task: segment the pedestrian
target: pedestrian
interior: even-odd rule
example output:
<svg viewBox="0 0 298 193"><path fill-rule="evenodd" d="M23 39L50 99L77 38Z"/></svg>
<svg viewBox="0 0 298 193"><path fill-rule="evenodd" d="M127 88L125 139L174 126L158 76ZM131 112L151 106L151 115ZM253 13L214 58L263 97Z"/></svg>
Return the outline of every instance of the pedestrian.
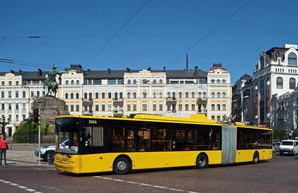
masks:
<svg viewBox="0 0 298 193"><path fill-rule="evenodd" d="M4 164L7 165L6 158L6 150L10 148L8 146L6 141L7 140L5 140L3 135L0 135L0 165L2 165L2 159L4 159Z"/></svg>

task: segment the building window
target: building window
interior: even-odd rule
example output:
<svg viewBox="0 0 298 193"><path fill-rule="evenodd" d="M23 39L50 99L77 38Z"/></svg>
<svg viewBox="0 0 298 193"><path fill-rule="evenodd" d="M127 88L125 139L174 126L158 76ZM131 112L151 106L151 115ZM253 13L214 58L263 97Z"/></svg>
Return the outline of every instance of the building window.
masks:
<svg viewBox="0 0 298 193"><path fill-rule="evenodd" d="M277 89L283 89L283 79L284 78L278 77L276 81L276 83Z"/></svg>
<svg viewBox="0 0 298 193"><path fill-rule="evenodd" d="M137 93L135 91L133 94L133 98L137 98Z"/></svg>
<svg viewBox="0 0 298 193"><path fill-rule="evenodd" d="M15 98L19 98L19 92L17 90L15 93Z"/></svg>
<svg viewBox="0 0 298 193"><path fill-rule="evenodd" d="M79 112L80 110L80 105L76 105L76 111Z"/></svg>
<svg viewBox="0 0 298 193"><path fill-rule="evenodd" d="M97 91L95 94L95 98L98 99L99 97L99 93Z"/></svg>
<svg viewBox="0 0 298 193"><path fill-rule="evenodd" d="M65 99L68 99L68 93L65 93Z"/></svg>
<svg viewBox="0 0 298 193"><path fill-rule="evenodd" d="M226 111L226 104L223 104L222 106L222 110L225 111Z"/></svg>
<svg viewBox="0 0 298 193"><path fill-rule="evenodd" d="M129 79L127 82L127 84L131 84L131 80Z"/></svg>
<svg viewBox="0 0 298 193"><path fill-rule="evenodd" d="M212 104L211 106L211 110L214 111L215 111L215 104Z"/></svg>
<svg viewBox="0 0 298 193"><path fill-rule="evenodd" d="M23 98L26 98L26 91L23 91L22 94Z"/></svg>
<svg viewBox="0 0 298 193"><path fill-rule="evenodd" d="M179 104L178 106L178 110L181 111L182 111L182 104Z"/></svg>
<svg viewBox="0 0 298 193"><path fill-rule="evenodd" d="M102 105L102 111L105 111L105 105Z"/></svg>
<svg viewBox="0 0 298 193"><path fill-rule="evenodd" d="M211 98L215 98L215 93L213 91L211 94Z"/></svg>
<svg viewBox="0 0 298 193"><path fill-rule="evenodd" d="M159 111L163 111L163 105L161 104L159 104Z"/></svg>
<svg viewBox="0 0 298 193"><path fill-rule="evenodd" d="M133 84L137 84L137 82L134 78L133 83Z"/></svg>
<svg viewBox="0 0 298 193"><path fill-rule="evenodd" d="M198 92L198 98L202 98L202 93L200 92Z"/></svg>
<svg viewBox="0 0 298 193"><path fill-rule="evenodd" d="M161 92L159 94L161 99L162 97L163 99L163 93Z"/></svg>
<svg viewBox="0 0 298 193"><path fill-rule="evenodd" d="M68 79L67 81L66 79L65 84L68 85L69 83Z"/></svg>
<svg viewBox="0 0 298 193"><path fill-rule="evenodd" d="M74 109L74 105L70 105L70 111L72 111L73 113Z"/></svg>
<svg viewBox="0 0 298 193"><path fill-rule="evenodd" d="M101 80L99 79L94 79L93 81L93 85L101 85Z"/></svg>
<svg viewBox="0 0 298 193"><path fill-rule="evenodd" d="M12 98L12 95L11 91L8 91L8 98Z"/></svg>
<svg viewBox="0 0 298 193"><path fill-rule="evenodd" d="M289 88L292 89L294 89L296 86L296 82L295 78L290 78L289 84Z"/></svg>
<svg viewBox="0 0 298 193"><path fill-rule="evenodd" d="M179 92L179 98L182 98L182 92Z"/></svg>
<svg viewBox="0 0 298 193"><path fill-rule="evenodd" d="M79 93L76 93L76 99L79 99Z"/></svg>
<svg viewBox="0 0 298 193"><path fill-rule="evenodd" d="M143 92L143 98L147 98L147 92Z"/></svg>
<svg viewBox="0 0 298 193"><path fill-rule="evenodd" d="M191 107L192 109L190 110L195 111L195 104L192 104Z"/></svg>
<svg viewBox="0 0 298 193"><path fill-rule="evenodd" d="M220 106L221 108L220 104L217 104L217 110L220 111L221 110Z"/></svg>
<svg viewBox="0 0 298 193"><path fill-rule="evenodd" d="M288 59L288 64L291 65L297 65L297 55L295 53L291 52L290 54L289 52Z"/></svg>
<svg viewBox="0 0 298 193"><path fill-rule="evenodd" d="M195 99L195 92L193 92L191 94L193 99L194 97Z"/></svg>
<svg viewBox="0 0 298 193"><path fill-rule="evenodd" d="M127 104L127 111L131 111L131 105L129 104Z"/></svg>
<svg viewBox="0 0 298 193"><path fill-rule="evenodd" d="M99 111L99 105L95 105L95 111Z"/></svg>
<svg viewBox="0 0 298 193"><path fill-rule="evenodd" d="M185 98L189 98L189 93L187 91L185 94Z"/></svg>
<svg viewBox="0 0 298 193"><path fill-rule="evenodd" d="M185 111L189 111L189 105L187 104L185 104Z"/></svg>
<svg viewBox="0 0 298 193"><path fill-rule="evenodd" d="M222 94L222 98L226 98L226 92L223 92Z"/></svg>
<svg viewBox="0 0 298 193"><path fill-rule="evenodd" d="M156 94L157 96L156 92L153 92L153 98L156 98Z"/></svg>
<svg viewBox="0 0 298 193"><path fill-rule="evenodd" d="M131 93L129 91L127 94L127 98L130 99L131 97Z"/></svg>
<svg viewBox="0 0 298 193"><path fill-rule="evenodd" d="M217 92L217 98L220 98L220 92Z"/></svg>
<svg viewBox="0 0 298 193"><path fill-rule="evenodd" d="M153 111L157 111L157 105L155 104L153 104Z"/></svg>
<svg viewBox="0 0 298 193"><path fill-rule="evenodd" d="M102 99L105 99L105 94L106 93L102 92Z"/></svg>
<svg viewBox="0 0 298 193"><path fill-rule="evenodd" d="M143 104L142 107L142 111L147 111L147 104Z"/></svg>
<svg viewBox="0 0 298 193"><path fill-rule="evenodd" d="M133 111L137 111L137 105L135 104L133 104Z"/></svg>

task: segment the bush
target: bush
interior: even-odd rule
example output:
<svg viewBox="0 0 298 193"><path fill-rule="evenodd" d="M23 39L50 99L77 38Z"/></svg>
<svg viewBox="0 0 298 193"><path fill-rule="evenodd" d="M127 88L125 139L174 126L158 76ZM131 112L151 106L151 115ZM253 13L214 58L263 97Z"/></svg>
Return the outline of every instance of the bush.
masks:
<svg viewBox="0 0 298 193"><path fill-rule="evenodd" d="M23 121L20 125L15 133L14 132L13 138L13 142L18 143L36 143L38 140L38 124L34 122L30 121ZM45 136L49 136L47 135L53 136L54 134L54 127L49 126L49 125L47 122L43 121L41 121L41 135L43 136L47 139L48 138L50 138ZM49 137L51 138L53 138L53 137Z"/></svg>

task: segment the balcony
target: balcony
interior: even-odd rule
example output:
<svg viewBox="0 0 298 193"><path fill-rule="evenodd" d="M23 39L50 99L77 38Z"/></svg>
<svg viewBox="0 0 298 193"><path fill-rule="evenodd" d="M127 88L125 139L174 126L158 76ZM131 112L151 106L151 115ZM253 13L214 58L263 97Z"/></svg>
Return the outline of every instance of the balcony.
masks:
<svg viewBox="0 0 298 193"><path fill-rule="evenodd" d="M83 105L93 105L93 99L91 98L87 98L89 99L82 99L83 101Z"/></svg>
<svg viewBox="0 0 298 193"><path fill-rule="evenodd" d="M113 98L113 104L114 106L118 105L119 106L123 106L124 102L124 99L122 98Z"/></svg>
<svg viewBox="0 0 298 193"><path fill-rule="evenodd" d="M175 97L167 97L166 100L166 104L169 105L176 105L177 103L177 101Z"/></svg>

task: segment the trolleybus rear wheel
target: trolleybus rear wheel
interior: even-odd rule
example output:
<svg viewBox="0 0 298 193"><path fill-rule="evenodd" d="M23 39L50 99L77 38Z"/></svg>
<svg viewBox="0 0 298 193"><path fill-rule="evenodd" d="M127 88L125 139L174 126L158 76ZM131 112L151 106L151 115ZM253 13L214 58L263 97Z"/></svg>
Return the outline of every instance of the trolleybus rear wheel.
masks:
<svg viewBox="0 0 298 193"><path fill-rule="evenodd" d="M206 154L201 154L197 157L196 164L196 168L200 169L205 168L209 167L208 166L208 158Z"/></svg>

